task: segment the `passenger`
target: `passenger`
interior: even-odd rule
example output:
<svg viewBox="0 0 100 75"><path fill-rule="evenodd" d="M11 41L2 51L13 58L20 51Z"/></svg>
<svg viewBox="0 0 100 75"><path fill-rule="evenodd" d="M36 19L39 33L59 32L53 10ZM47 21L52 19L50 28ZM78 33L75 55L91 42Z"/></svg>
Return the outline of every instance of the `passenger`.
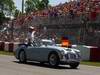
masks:
<svg viewBox="0 0 100 75"><path fill-rule="evenodd" d="M35 39L35 34L36 32L35 27L31 27L33 26L29 27L29 30L27 38L28 38L28 45L32 45L30 44L34 43Z"/></svg>

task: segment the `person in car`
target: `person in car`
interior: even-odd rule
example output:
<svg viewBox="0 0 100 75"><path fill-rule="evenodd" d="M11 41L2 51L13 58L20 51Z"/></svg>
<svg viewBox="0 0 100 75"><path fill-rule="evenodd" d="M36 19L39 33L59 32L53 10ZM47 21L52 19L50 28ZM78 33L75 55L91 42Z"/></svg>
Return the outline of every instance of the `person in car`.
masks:
<svg viewBox="0 0 100 75"><path fill-rule="evenodd" d="M35 40L35 35L36 31L35 27L31 27L33 26L29 27L28 36L28 44L31 45Z"/></svg>

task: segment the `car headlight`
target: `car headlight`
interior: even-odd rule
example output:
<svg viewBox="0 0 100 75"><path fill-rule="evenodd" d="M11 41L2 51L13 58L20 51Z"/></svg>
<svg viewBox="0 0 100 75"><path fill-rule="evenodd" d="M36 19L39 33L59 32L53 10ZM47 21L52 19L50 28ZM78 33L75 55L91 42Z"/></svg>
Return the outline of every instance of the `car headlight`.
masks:
<svg viewBox="0 0 100 75"><path fill-rule="evenodd" d="M66 53L62 50L61 52L60 50L60 58L63 59L63 57L65 54Z"/></svg>
<svg viewBox="0 0 100 75"><path fill-rule="evenodd" d="M61 54L64 55L65 55L65 53L62 49Z"/></svg>

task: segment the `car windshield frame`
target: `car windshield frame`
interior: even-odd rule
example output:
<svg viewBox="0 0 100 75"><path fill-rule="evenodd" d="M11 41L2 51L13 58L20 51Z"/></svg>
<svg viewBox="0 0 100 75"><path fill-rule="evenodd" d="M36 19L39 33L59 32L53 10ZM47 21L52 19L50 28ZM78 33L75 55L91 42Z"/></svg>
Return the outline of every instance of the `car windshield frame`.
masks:
<svg viewBox="0 0 100 75"><path fill-rule="evenodd" d="M40 41L34 42L31 44L35 47L46 46L52 46L56 45L55 42L54 42L51 40L42 40Z"/></svg>

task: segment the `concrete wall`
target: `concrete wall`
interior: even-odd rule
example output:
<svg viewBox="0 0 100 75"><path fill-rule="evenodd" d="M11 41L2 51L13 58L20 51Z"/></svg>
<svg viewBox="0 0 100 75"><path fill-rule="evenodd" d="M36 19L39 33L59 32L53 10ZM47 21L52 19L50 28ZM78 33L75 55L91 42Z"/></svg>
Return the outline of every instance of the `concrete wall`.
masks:
<svg viewBox="0 0 100 75"><path fill-rule="evenodd" d="M76 47L72 47L79 50L80 50L81 54L82 60L90 60L90 49L86 47L83 46L85 45L77 45Z"/></svg>

